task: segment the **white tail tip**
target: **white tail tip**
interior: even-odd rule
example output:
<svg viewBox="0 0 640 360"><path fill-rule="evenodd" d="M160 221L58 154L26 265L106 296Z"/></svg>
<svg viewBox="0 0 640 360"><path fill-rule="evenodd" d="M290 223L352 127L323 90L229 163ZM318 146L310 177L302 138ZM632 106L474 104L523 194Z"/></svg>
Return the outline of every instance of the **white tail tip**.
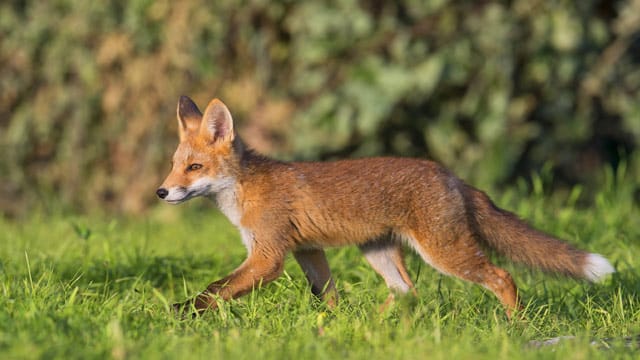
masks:
<svg viewBox="0 0 640 360"><path fill-rule="evenodd" d="M584 267L584 272L585 278L590 281L594 282L598 281L607 275L615 272L615 270L608 260L602 256L598 254L590 253L592 254L587 255Z"/></svg>

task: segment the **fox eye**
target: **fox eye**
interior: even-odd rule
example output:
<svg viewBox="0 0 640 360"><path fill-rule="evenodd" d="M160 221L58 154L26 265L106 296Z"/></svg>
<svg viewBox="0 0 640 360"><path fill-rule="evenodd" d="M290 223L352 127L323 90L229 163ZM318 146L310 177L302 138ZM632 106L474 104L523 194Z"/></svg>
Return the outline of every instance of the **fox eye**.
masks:
<svg viewBox="0 0 640 360"><path fill-rule="evenodd" d="M190 164L187 168L187 171L193 171L198 170L202 168L202 165L197 163L192 163L194 164Z"/></svg>

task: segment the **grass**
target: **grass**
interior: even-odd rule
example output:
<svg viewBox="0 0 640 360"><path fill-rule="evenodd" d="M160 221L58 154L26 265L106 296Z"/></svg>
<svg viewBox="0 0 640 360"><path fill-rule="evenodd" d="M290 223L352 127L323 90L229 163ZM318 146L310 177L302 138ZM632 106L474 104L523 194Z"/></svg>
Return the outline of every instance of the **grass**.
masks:
<svg viewBox="0 0 640 360"><path fill-rule="evenodd" d="M0 358L94 358L323 359L433 358L438 359L477 358L497 359L572 358L637 358L639 348L624 346L623 337L640 335L640 280L639 276L640 224L634 195L637 185L612 179L599 193L591 194L593 206L576 206L585 196L578 187L568 194L544 195L540 189L527 196L513 189L500 193L496 201L540 227L586 249L606 255L615 265L619 273L596 285L545 275L497 260L513 274L526 304L522 321L508 321L497 299L479 287L440 275L411 254L406 259L420 296L404 298L382 313L378 309L388 294L385 286L354 248L328 250L328 256L342 298L337 308L329 309L309 293L303 274L291 258L287 259L286 272L280 279L197 319L179 320L168 311L168 304L189 298L213 280L229 273L244 259L245 251L234 228L202 200L178 207L160 206L145 218L110 218L102 216L46 216L37 214L23 221L0 220ZM569 335L576 337L551 347L530 347L529 341Z"/></svg>

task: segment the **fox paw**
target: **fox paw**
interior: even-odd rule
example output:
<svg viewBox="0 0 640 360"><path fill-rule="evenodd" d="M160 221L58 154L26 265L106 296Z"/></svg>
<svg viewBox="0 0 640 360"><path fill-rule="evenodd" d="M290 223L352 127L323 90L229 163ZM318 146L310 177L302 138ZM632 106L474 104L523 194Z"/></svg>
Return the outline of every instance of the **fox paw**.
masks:
<svg viewBox="0 0 640 360"><path fill-rule="evenodd" d="M170 306L175 316L183 320L189 319L189 318L193 319L200 315L202 311L199 311L195 308L192 300L191 300L180 303L175 303Z"/></svg>
<svg viewBox="0 0 640 360"><path fill-rule="evenodd" d="M183 319L189 318L195 318L203 314L206 310L215 309L217 306L216 302L212 301L212 297L209 295L201 294L193 298L181 303L176 303L172 305L172 309L175 314L179 317Z"/></svg>

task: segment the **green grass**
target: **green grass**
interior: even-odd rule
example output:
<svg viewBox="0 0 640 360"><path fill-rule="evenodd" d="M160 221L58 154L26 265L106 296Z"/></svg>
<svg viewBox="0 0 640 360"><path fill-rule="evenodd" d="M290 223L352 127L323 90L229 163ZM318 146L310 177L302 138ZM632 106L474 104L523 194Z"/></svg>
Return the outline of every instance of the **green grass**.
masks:
<svg viewBox="0 0 640 360"><path fill-rule="evenodd" d="M620 338L640 334L640 280L639 276L640 224L633 194L637 185L612 180L597 194L570 193L546 196L538 189L529 197L510 189L499 194L496 201L539 227L592 251L602 253L614 263L619 272L601 284L594 285L537 273L499 260L514 276L525 303L524 320L509 322L497 300L482 288L438 274L412 254L406 260L417 286L419 298L403 298L383 313L378 310L388 293L383 283L354 248L328 250L328 256L342 299L333 311L311 295L303 275L291 257L287 261L285 273L280 279L197 319L179 320L168 311L168 304L185 299L234 269L244 259L245 251L234 228L211 207L202 207L204 200L178 207L163 205L144 218L113 219L103 216L35 216L23 221L0 220L0 358L84 358L331 359L355 358L359 359L470 358L504 359L521 358L637 358L639 350L625 346ZM568 335L577 336L552 347L532 348L528 341ZM575 205L588 196L594 199L592 207L579 207ZM590 341L613 338L608 344L589 345Z"/></svg>

